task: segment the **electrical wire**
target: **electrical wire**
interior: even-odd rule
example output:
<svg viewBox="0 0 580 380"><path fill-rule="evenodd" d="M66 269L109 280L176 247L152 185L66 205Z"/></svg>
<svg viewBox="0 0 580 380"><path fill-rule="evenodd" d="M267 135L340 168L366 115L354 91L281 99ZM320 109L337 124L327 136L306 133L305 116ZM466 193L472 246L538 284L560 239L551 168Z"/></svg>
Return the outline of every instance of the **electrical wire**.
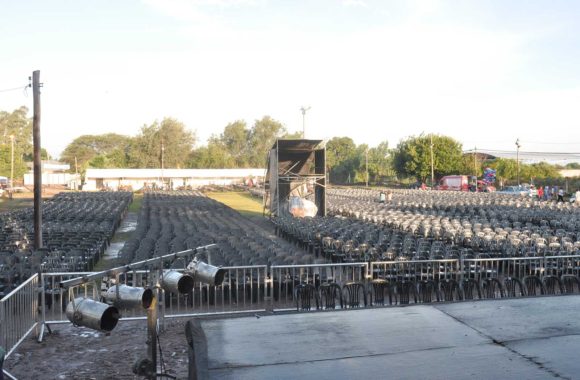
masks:
<svg viewBox="0 0 580 380"><path fill-rule="evenodd" d="M25 90L30 85L24 85L26 86L13 87L15 88L0 89L0 93L12 91L21 90Z"/></svg>

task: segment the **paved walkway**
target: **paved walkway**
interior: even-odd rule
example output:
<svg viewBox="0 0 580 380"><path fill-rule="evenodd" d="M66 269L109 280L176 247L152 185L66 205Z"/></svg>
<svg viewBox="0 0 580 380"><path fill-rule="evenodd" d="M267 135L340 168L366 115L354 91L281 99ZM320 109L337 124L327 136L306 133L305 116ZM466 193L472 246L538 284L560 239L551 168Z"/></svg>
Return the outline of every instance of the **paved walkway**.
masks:
<svg viewBox="0 0 580 380"><path fill-rule="evenodd" d="M207 340L207 375L212 379L479 379L546 379L555 378L580 379L580 363L577 358L580 345L580 296L562 296L512 299L343 311L293 314L203 321L201 325Z"/></svg>

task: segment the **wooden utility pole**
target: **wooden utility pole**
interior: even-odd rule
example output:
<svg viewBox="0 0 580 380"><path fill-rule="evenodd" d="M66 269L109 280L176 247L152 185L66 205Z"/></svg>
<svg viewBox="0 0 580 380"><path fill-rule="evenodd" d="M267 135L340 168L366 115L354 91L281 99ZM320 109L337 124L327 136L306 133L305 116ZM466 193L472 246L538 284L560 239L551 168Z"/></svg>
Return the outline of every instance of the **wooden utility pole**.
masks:
<svg viewBox="0 0 580 380"><path fill-rule="evenodd" d="M430 138L430 145L431 171L431 187L433 188L435 187L434 182L434 161L433 148L434 146L433 141L433 137L431 133Z"/></svg>
<svg viewBox="0 0 580 380"><path fill-rule="evenodd" d="M41 152L40 129L41 112L40 101L40 89L41 85L39 81L40 77L40 71L37 70L33 72L32 84L33 92L33 150L34 190L34 231L35 235L34 242L34 248L38 249L43 247L42 239L42 183Z"/></svg>
<svg viewBox="0 0 580 380"><path fill-rule="evenodd" d="M478 174L477 169L477 149L475 146L474 151L473 157L474 167L474 176L476 176L476 178Z"/></svg>

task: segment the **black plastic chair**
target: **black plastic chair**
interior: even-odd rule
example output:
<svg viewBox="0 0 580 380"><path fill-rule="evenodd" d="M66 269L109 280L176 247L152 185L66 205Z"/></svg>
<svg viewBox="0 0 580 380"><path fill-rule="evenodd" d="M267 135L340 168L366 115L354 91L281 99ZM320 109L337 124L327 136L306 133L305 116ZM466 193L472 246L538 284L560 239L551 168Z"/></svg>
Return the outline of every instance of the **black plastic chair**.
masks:
<svg viewBox="0 0 580 380"><path fill-rule="evenodd" d="M479 284L476 280L468 278L464 278L460 283L460 287L462 295L462 300L467 300L482 299L482 292L480 288Z"/></svg>
<svg viewBox="0 0 580 380"><path fill-rule="evenodd" d="M319 288L320 295L321 305L324 309L336 309L337 303L337 299L339 308L344 308L344 304L341 289L339 285L335 283L326 283L321 285Z"/></svg>
<svg viewBox="0 0 580 380"><path fill-rule="evenodd" d="M319 301L317 295L316 289L313 285L309 284L299 284L295 289L295 296L297 311L310 311L313 307L312 303L313 299L315 301L316 309L319 309Z"/></svg>
<svg viewBox="0 0 580 380"><path fill-rule="evenodd" d="M398 304L400 305L409 304L413 299L413 303L417 303L418 296L417 292L417 288L415 283L410 281L397 281L395 285L395 293Z"/></svg>
<svg viewBox="0 0 580 380"><path fill-rule="evenodd" d="M561 277L561 281L564 289L564 293L569 294L575 294L580 293L580 280L574 275L569 274L567 275L562 275Z"/></svg>
<svg viewBox="0 0 580 380"><path fill-rule="evenodd" d="M563 285L560 279L556 276L545 276L542 281L545 289L545 294L552 295L559 295L564 293Z"/></svg>
<svg viewBox="0 0 580 380"><path fill-rule="evenodd" d="M533 296L542 295L546 294L546 290L542 282L539 277L532 275L528 276L525 276L522 281L524 283L526 290L526 294L529 296Z"/></svg>
<svg viewBox="0 0 580 380"><path fill-rule="evenodd" d="M391 285L388 280L380 279L375 279L369 283L369 287L368 291L369 297L369 303L371 306L376 305L380 305L384 306L387 302L391 306L393 297Z"/></svg>
<svg viewBox="0 0 580 380"><path fill-rule="evenodd" d="M361 307L361 299L362 297L363 306L366 307L367 305L367 300L365 288L363 284L359 282L350 282L343 285L342 291L345 302L346 307L351 308L357 308Z"/></svg>
<svg viewBox="0 0 580 380"><path fill-rule="evenodd" d="M496 278L484 278L481 283L482 294L484 298L489 299L501 298L505 297L505 293L504 288L500 281Z"/></svg>
<svg viewBox="0 0 580 380"><path fill-rule="evenodd" d="M514 277L508 277L504 279L505 297L514 297L525 296L526 294L524 286L518 278Z"/></svg>
<svg viewBox="0 0 580 380"><path fill-rule="evenodd" d="M461 301L461 291L459 286L457 282L453 279L447 279L439 281L439 291L442 297L443 301Z"/></svg>
<svg viewBox="0 0 580 380"><path fill-rule="evenodd" d="M420 303L430 303L435 301L440 302L440 295L438 291L437 286L433 280L423 280L417 283L418 299Z"/></svg>

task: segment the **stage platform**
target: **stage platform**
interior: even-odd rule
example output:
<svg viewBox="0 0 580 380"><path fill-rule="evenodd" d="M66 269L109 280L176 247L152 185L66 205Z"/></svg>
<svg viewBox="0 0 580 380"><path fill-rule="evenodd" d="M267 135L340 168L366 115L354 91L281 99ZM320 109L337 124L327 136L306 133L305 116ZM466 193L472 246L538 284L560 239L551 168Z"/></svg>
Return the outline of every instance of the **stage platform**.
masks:
<svg viewBox="0 0 580 380"><path fill-rule="evenodd" d="M220 379L515 379L546 379L555 378L580 379L580 362L577 357L580 346L580 296L560 296L494 300L339 311L301 313L207 320L200 322L206 341L196 345L199 378Z"/></svg>

